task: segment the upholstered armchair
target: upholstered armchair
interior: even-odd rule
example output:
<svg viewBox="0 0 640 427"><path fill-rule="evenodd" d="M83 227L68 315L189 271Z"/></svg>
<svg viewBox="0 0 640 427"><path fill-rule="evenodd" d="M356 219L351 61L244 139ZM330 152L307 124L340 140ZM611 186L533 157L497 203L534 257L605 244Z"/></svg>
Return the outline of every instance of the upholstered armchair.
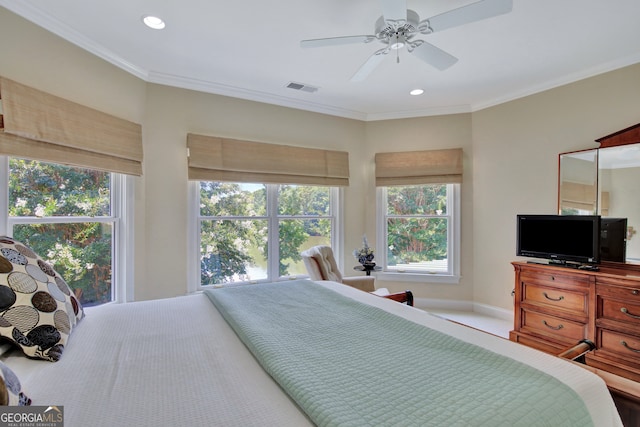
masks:
<svg viewBox="0 0 640 427"><path fill-rule="evenodd" d="M376 289L374 284L375 278L370 276L343 277L337 266L332 249L328 246L321 245L315 246L301 253L304 262L309 275L312 280L328 280L342 283L373 294L402 303L413 306L413 296L412 292L408 290L403 292L394 293L390 293L386 288Z"/></svg>
<svg viewBox="0 0 640 427"><path fill-rule="evenodd" d="M312 280L329 280L345 284L367 292L375 292L374 277L370 276L343 277L339 270L331 247L322 245L315 246L301 253L304 262L309 275Z"/></svg>

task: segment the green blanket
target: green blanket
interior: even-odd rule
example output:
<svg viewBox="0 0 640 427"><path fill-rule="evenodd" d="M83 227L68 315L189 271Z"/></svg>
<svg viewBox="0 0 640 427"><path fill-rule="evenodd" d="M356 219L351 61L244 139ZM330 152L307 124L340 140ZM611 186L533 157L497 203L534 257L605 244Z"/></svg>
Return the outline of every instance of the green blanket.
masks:
<svg viewBox="0 0 640 427"><path fill-rule="evenodd" d="M309 281L292 281L266 284L229 287L204 291L264 368L317 425L326 426L527 426L588 426L593 424L584 403L572 389L550 376L524 364L354 300Z"/></svg>

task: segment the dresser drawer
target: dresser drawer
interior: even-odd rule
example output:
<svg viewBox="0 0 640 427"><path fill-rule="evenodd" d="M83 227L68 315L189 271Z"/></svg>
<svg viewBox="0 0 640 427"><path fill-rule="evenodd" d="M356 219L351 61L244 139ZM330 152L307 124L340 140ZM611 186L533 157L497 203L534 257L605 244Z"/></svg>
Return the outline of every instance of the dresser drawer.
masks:
<svg viewBox="0 0 640 427"><path fill-rule="evenodd" d="M628 323L632 326L637 326L640 333L640 303L636 304L622 300L607 298L609 297L598 295L598 318L614 320Z"/></svg>
<svg viewBox="0 0 640 427"><path fill-rule="evenodd" d="M535 283L523 281L523 297L522 302L548 308L555 311L559 310L583 316L588 316L588 288L583 289L579 287L573 288L565 288L546 286Z"/></svg>
<svg viewBox="0 0 640 427"><path fill-rule="evenodd" d="M604 329L598 329L598 352L607 352L626 359L638 365L640 364L640 337L620 333Z"/></svg>
<svg viewBox="0 0 640 427"><path fill-rule="evenodd" d="M618 283L614 284L610 284L604 281L596 281L596 294L609 297L618 298L627 301L634 302L640 305L640 288L636 287L628 286L622 286Z"/></svg>
<svg viewBox="0 0 640 427"><path fill-rule="evenodd" d="M554 271L542 271L544 270L531 271L523 269L520 278L522 282L528 282L543 285L555 287L585 288L588 292L589 284L589 277L586 275L575 275L559 274Z"/></svg>
<svg viewBox="0 0 640 427"><path fill-rule="evenodd" d="M587 338L587 325L584 323L572 321L554 316L529 310L523 310L522 330L531 333L559 338L563 338L576 343L581 340Z"/></svg>

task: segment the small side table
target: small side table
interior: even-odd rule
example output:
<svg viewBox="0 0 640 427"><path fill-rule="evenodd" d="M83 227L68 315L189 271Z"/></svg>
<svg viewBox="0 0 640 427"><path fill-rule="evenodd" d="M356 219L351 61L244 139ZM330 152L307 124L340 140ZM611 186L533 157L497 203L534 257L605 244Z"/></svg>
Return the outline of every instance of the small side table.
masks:
<svg viewBox="0 0 640 427"><path fill-rule="evenodd" d="M374 263L370 263L372 264L357 265L352 268L357 271L364 271L368 277L369 276L370 276L372 271L381 271L382 267L374 265L376 264Z"/></svg>

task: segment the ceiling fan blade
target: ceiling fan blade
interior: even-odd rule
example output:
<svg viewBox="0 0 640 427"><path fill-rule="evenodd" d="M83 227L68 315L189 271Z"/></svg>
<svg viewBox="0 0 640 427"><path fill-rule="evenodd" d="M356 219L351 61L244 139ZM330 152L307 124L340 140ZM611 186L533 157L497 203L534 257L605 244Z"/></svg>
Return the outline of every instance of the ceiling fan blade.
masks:
<svg viewBox="0 0 640 427"><path fill-rule="evenodd" d="M447 69L458 61L458 59L450 54L435 46L426 42L424 42L413 49L411 53L423 61L440 70Z"/></svg>
<svg viewBox="0 0 640 427"><path fill-rule="evenodd" d="M434 16L423 21L420 23L428 23L429 28L434 32L440 31L472 22L511 12L513 4L513 0L483 0Z"/></svg>
<svg viewBox="0 0 640 427"><path fill-rule="evenodd" d="M367 60L356 72L350 79L350 81L355 82L363 81L386 57L385 53L387 49L380 49L370 56Z"/></svg>
<svg viewBox="0 0 640 427"><path fill-rule="evenodd" d="M380 0L382 11L383 16L386 21L390 21L407 20L407 7L406 0Z"/></svg>
<svg viewBox="0 0 640 427"><path fill-rule="evenodd" d="M367 43L375 39L375 35L358 35L354 36L347 36L315 39L303 40L299 43L302 48L310 48L330 46L342 45L358 43Z"/></svg>

